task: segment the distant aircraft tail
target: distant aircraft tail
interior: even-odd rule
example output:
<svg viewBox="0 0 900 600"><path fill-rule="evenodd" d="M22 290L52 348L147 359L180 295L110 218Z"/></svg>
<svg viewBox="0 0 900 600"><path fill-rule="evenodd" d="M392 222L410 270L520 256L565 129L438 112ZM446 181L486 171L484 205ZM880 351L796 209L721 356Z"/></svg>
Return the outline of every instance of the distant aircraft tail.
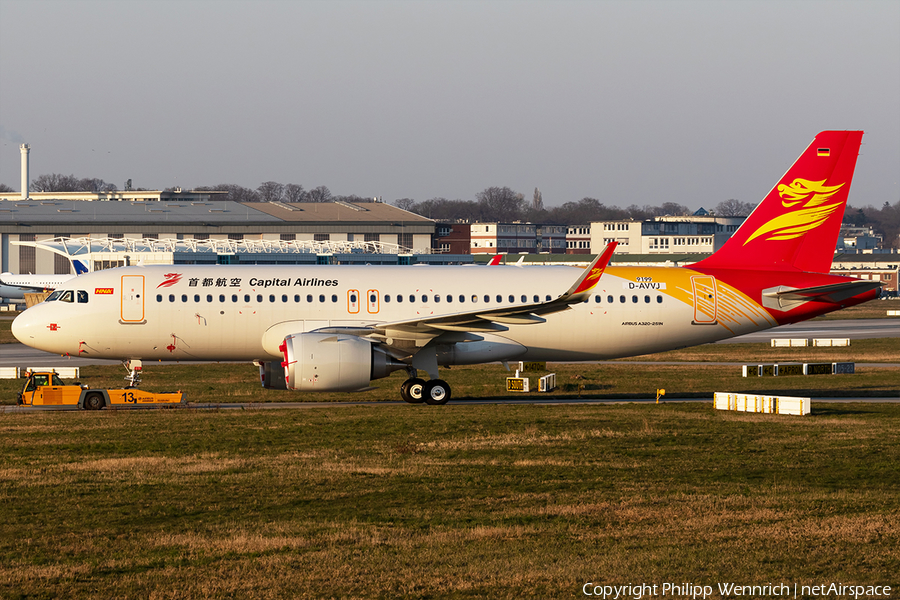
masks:
<svg viewBox="0 0 900 600"><path fill-rule="evenodd" d="M80 275L89 272L89 270L86 263L80 260L72 260L75 269L76 275Z"/></svg>
<svg viewBox="0 0 900 600"><path fill-rule="evenodd" d="M694 265L695 268L715 268L795 271L821 273L829 273L861 142L863 131L824 131L817 135L811 144L722 248L710 257Z"/></svg>

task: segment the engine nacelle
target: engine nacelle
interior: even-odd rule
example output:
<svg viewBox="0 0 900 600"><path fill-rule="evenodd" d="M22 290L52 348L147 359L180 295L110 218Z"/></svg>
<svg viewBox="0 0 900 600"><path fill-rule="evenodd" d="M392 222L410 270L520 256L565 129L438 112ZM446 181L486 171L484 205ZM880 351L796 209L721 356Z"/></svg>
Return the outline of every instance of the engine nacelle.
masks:
<svg viewBox="0 0 900 600"><path fill-rule="evenodd" d="M385 377L395 370L406 368L406 364L396 361L371 343L356 336L312 333L302 333L287 336L280 348L284 356L284 378L287 389L299 391L354 391L368 387L371 380Z"/></svg>

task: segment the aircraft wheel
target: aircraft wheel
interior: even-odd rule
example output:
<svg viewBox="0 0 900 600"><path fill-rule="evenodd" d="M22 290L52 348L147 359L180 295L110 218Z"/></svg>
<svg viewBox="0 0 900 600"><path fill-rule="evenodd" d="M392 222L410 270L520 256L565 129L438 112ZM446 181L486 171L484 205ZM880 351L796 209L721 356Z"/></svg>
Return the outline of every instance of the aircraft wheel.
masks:
<svg viewBox="0 0 900 600"><path fill-rule="evenodd" d="M86 396L83 405L84 409L89 410L97 410L101 409L104 405L104 400L102 395L97 393L93 393Z"/></svg>
<svg viewBox="0 0 900 600"><path fill-rule="evenodd" d="M451 388L445 381L438 379L429 381L424 385L423 395L427 404L432 405L442 405L447 403L451 397Z"/></svg>
<svg viewBox="0 0 900 600"><path fill-rule="evenodd" d="M404 401L410 403L421 403L424 401L423 390L425 384L424 380L417 378L409 378L401 386L401 396Z"/></svg>

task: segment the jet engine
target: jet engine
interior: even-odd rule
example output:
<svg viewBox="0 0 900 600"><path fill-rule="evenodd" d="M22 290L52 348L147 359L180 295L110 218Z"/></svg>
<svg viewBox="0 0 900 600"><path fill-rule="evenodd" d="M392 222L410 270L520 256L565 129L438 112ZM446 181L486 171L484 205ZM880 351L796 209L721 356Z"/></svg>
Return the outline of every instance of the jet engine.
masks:
<svg viewBox="0 0 900 600"><path fill-rule="evenodd" d="M387 377L393 371L406 368L406 364L395 360L371 342L352 335L303 333L287 336L280 348L284 357L283 364L286 389L298 391L354 391L368 387L371 380Z"/></svg>

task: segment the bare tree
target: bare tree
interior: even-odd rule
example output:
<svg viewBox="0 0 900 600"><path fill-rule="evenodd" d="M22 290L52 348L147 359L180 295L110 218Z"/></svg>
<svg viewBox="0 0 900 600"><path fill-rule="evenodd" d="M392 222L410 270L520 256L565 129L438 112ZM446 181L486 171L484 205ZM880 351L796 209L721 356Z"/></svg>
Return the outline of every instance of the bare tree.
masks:
<svg viewBox="0 0 900 600"><path fill-rule="evenodd" d="M332 198L332 194L326 186L319 186L314 189L309 191L307 194L307 201L312 202L329 202Z"/></svg>
<svg viewBox="0 0 900 600"><path fill-rule="evenodd" d="M393 204L397 207L410 212L415 212L415 208L416 204L415 200L408 198L396 199Z"/></svg>
<svg viewBox="0 0 900 600"><path fill-rule="evenodd" d="M302 185L296 184L286 184L284 187L284 200L287 202L303 202L306 194Z"/></svg>
<svg viewBox="0 0 900 600"><path fill-rule="evenodd" d="M214 186L203 186L194 188L199 191L224 191L228 193L223 198L217 195L211 199L216 200L242 202L260 202L260 195L254 190L233 184L219 184Z"/></svg>
<svg viewBox="0 0 900 600"><path fill-rule="evenodd" d="M284 195L284 187L282 184L272 181L268 181L261 184L257 189L258 192L262 201L267 202L277 202L282 200Z"/></svg>
<svg viewBox="0 0 900 600"><path fill-rule="evenodd" d="M755 204L740 201L736 199L728 199L728 200L721 202L715 207L714 211L717 216L747 216L755 209Z"/></svg>
<svg viewBox="0 0 900 600"><path fill-rule="evenodd" d="M0 193L5 193L17 191L12 189L12 188L5 184L0 184Z"/></svg>
<svg viewBox="0 0 900 600"><path fill-rule="evenodd" d="M534 191L532 205L532 209L536 211L540 211L544 208L543 204L542 195L539 189L536 187Z"/></svg>
<svg viewBox="0 0 900 600"><path fill-rule="evenodd" d="M78 191L79 179L72 175L63 175L54 173L41 175L33 178L29 186L29 190L33 192L57 192Z"/></svg>
<svg viewBox="0 0 900 600"><path fill-rule="evenodd" d="M489 221L510 222L520 219L523 207L524 199L523 195L514 191L507 187L490 187L475 195L483 212L482 218Z"/></svg>

